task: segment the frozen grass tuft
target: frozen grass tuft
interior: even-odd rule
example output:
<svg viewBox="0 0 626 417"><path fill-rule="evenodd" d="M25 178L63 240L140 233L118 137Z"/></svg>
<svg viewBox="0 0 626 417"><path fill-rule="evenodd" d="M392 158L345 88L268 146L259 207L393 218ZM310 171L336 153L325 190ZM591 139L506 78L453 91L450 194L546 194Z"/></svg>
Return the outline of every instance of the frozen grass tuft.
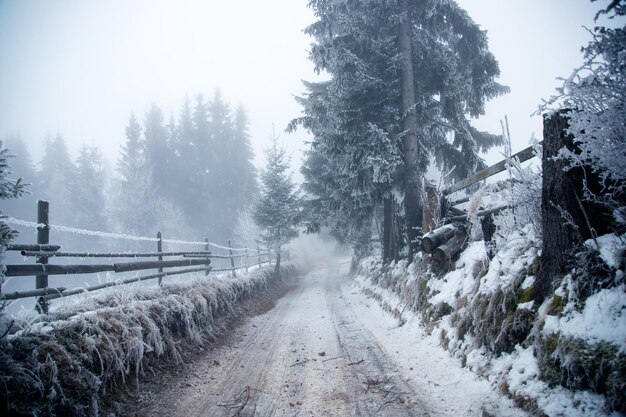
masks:
<svg viewBox="0 0 626 417"><path fill-rule="evenodd" d="M2 410L27 415L57 415L94 416L99 414L102 396L116 386L138 381L140 374L157 361L180 362L185 348L203 345L214 337L218 319L234 314L239 303L281 281L269 266L237 277L200 276L182 283L170 283L160 287L120 287L57 304L48 316L27 315L13 319L12 330L0 340L0 406ZM283 276L293 275L294 267L285 266Z"/></svg>

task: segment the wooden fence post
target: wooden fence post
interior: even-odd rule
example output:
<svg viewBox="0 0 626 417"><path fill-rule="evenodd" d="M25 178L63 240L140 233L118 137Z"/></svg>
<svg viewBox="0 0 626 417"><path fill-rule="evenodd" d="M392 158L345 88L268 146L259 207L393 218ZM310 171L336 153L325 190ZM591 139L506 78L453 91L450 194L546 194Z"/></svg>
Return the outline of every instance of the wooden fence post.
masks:
<svg viewBox="0 0 626 417"><path fill-rule="evenodd" d="M205 245L204 248L206 252L209 252L209 242L208 238L205 238L204 241L205 241ZM205 276L208 276L211 269L210 264L211 263L207 263L207 267L205 272ZM207 261L210 261L210 257L211 256L207 255Z"/></svg>
<svg viewBox="0 0 626 417"><path fill-rule="evenodd" d="M227 242L229 250L230 260L232 271L232 276L234 277L236 276L235 267L234 261L232 248L230 239L229 238Z"/></svg>
<svg viewBox="0 0 626 417"><path fill-rule="evenodd" d="M249 270L249 256L248 252L247 245L244 246L245 252L245 268L246 274Z"/></svg>
<svg viewBox="0 0 626 417"><path fill-rule="evenodd" d="M157 252L162 253L162 236L161 231L157 232ZM158 279L158 285L161 286L162 284L162 274ZM163 273L163 269L164 268L160 267L158 269L158 273L161 274ZM163 259L162 255L158 255L158 260L160 263Z"/></svg>
<svg viewBox="0 0 626 417"><path fill-rule="evenodd" d="M37 204L37 223L44 226L37 226L37 244L49 244L49 202L45 201L39 200ZM42 296L37 299L37 308L40 313L48 314L48 300ZM36 275L36 289L43 289L48 287L48 275ZM41 256L37 258L37 263L42 264L48 264L48 256Z"/></svg>

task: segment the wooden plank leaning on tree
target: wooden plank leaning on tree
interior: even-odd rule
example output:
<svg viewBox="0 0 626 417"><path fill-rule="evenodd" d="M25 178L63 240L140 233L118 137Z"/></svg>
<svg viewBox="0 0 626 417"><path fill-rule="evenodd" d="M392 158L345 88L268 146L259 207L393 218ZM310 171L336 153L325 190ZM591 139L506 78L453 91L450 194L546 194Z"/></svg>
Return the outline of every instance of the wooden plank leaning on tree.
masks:
<svg viewBox="0 0 626 417"><path fill-rule="evenodd" d="M475 183L505 170L506 166L507 160L503 160L491 166L480 171L469 177L454 184L443 191L443 195L448 195L457 191L459 191ZM519 162L523 162L533 158L535 155L533 146L530 146L511 156L511 159L517 158ZM539 144L543 144L542 140Z"/></svg>

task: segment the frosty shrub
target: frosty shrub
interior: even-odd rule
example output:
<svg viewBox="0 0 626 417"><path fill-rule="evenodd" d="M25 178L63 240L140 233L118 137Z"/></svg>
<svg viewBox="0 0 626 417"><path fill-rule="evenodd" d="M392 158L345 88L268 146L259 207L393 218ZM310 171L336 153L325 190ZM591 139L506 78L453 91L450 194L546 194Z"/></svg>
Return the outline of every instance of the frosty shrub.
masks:
<svg viewBox="0 0 626 417"><path fill-rule="evenodd" d="M236 241L239 246L245 246L252 249L256 248L260 241L262 232L258 225L254 221L251 208L246 208L245 210L241 211L237 218L234 229L234 233Z"/></svg>
<svg viewBox="0 0 626 417"><path fill-rule="evenodd" d="M561 149L559 156L567 161L570 167L588 167L598 176L601 187L600 191L592 192L588 186L585 190L585 198L604 205L611 211L617 228L626 228L626 146L626 73L624 66L626 55L626 25L617 28L597 27L591 32L592 39L586 47L582 48L584 55L584 63L567 78L554 96L540 107L539 112L551 111L559 108L572 109L568 112L569 122L568 133L573 136L577 150ZM622 20L626 13L626 2L614 2L605 10L601 10L595 18L605 13L611 19L616 18Z"/></svg>
<svg viewBox="0 0 626 417"><path fill-rule="evenodd" d="M542 232L541 210L542 176L541 167L525 167L516 159L509 159L506 164L510 179L504 184L500 185L498 191L499 203L508 207L493 217L496 228L495 238L496 248L502 247L506 240L513 232L521 230L525 225L531 225L537 239L536 244L540 248ZM540 145L535 144L534 153L540 156L542 151Z"/></svg>
<svg viewBox="0 0 626 417"><path fill-rule="evenodd" d="M8 177L11 173L8 160L13 155L10 155L8 149L4 148L3 142L0 139L0 199L5 199L18 198L26 192L25 188L26 184L21 183L21 179L13 180ZM6 218L0 210L0 289L4 283L4 276L5 266L4 268L2 257L7 245L15 238L18 233L2 220ZM4 310L4 302L0 302L0 317ZM5 333L5 326L0 325L0 334Z"/></svg>
<svg viewBox="0 0 626 417"><path fill-rule="evenodd" d="M202 345L213 338L222 321L236 312L238 304L280 281L272 268L262 268L235 278L199 276L191 281L167 284L162 287L151 286L121 287L103 291L95 295L69 299L55 307L49 315L18 317L11 333L0 339L0 408L21 414L34 415L98 415L102 406L102 396L115 387L137 379L140 374L156 362L181 362L185 349ZM293 275L293 267L286 266L281 273L285 276Z"/></svg>

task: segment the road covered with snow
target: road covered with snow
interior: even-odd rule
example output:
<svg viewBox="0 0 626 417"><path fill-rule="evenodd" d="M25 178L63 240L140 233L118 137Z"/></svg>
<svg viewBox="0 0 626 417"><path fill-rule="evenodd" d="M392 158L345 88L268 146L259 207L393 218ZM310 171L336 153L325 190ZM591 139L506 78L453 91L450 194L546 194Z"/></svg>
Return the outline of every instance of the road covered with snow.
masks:
<svg viewBox="0 0 626 417"><path fill-rule="evenodd" d="M495 393L487 381L478 381L471 372L464 369L442 349L425 339L423 330L414 319L401 326L373 300L366 298L357 287L352 286L348 275L349 258L330 260L298 280L296 286L276 302L275 307L265 313L246 320L231 333L225 342L194 362L180 380L163 385L154 392L141 396L143 400L138 413L146 415L214 416L525 416L510 401Z"/></svg>

